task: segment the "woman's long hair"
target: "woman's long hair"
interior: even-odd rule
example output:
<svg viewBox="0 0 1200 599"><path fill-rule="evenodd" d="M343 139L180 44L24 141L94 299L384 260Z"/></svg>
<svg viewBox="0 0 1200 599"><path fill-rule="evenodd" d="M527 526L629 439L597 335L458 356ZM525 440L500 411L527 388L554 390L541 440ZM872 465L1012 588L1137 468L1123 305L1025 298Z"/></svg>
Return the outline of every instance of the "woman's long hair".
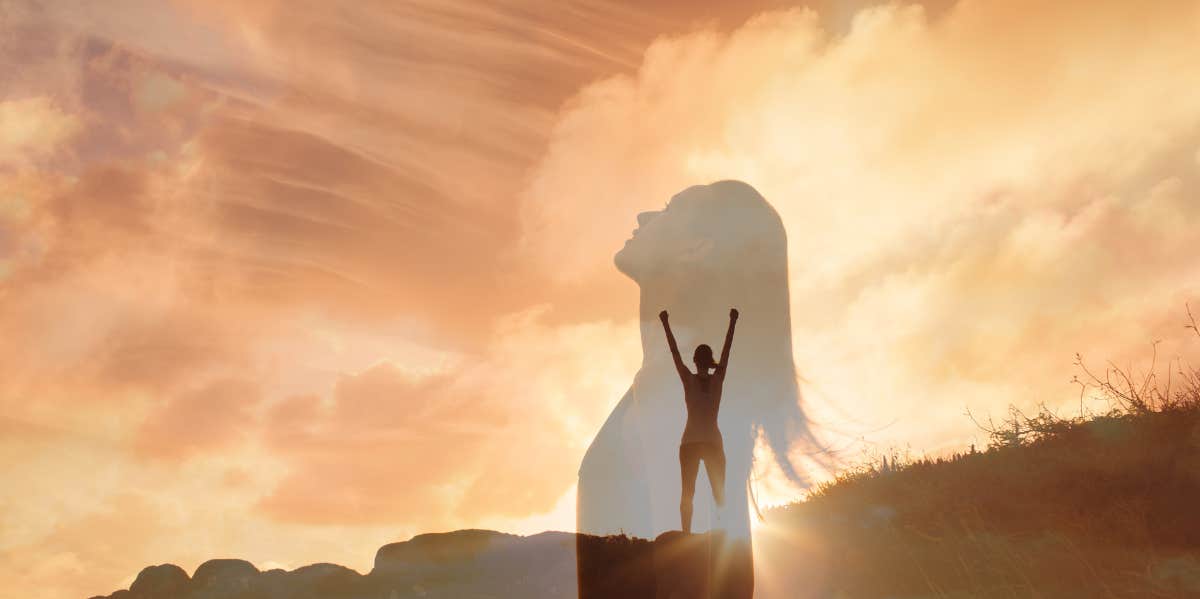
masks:
<svg viewBox="0 0 1200 599"><path fill-rule="evenodd" d="M792 352L787 242L786 232L777 211L751 186L739 181L722 181L684 191L692 202L690 230L714 242L710 257L699 269L698 276L705 277L715 303L736 307L741 311L724 389L721 419L727 450L752 454L755 441L760 434L773 453L783 473L796 484L806 488L809 479L789 460L789 449L800 448L819 463L824 462L822 450L805 413ZM742 472L733 471L729 474L748 477L752 462L742 464ZM736 461L749 456L730 456L731 467L737 469Z"/></svg>

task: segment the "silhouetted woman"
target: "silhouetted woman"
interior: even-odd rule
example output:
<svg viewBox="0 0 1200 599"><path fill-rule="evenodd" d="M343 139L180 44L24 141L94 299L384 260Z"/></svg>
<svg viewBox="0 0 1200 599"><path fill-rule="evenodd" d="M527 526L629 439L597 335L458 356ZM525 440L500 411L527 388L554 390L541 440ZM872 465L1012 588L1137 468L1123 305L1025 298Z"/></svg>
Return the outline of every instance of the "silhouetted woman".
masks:
<svg viewBox="0 0 1200 599"><path fill-rule="evenodd" d="M679 409L680 385L676 369L662 348L662 326L657 316L664 307L670 307L673 334L684 346L695 347L704 340L719 339L724 330L719 319L710 318L735 306L749 315L738 324L739 365L724 378L722 388L734 399L720 409L720 429L726 461L725 504L720 522L729 539L751 540L751 476L754 469L756 444L762 441L763 466L774 465L800 489L810 483L798 465L825 467L823 455L805 414L793 357L786 231L778 214L754 188L737 180L690 187L673 196L665 209L637 214L637 231L614 256L614 265L638 285L638 326L642 361L635 376L594 437L580 465L577 501L577 531L593 535L627 534L649 539L679 527L680 468L674 457L686 415ZM712 501L696 501L694 520L708 519ZM803 454L805 462L792 461Z"/></svg>
<svg viewBox="0 0 1200 599"><path fill-rule="evenodd" d="M710 346L702 343L695 348L693 359L697 373L692 373L683 362L674 336L671 330L667 311L663 310L659 315L662 322L675 367L683 384L687 418L679 448L682 488L680 507L681 528L684 533L690 533L696 480L700 460L704 461L714 500L719 509L724 506L726 461L721 433L718 426L718 413L738 311L731 308L729 315L730 319L719 364L714 362Z"/></svg>

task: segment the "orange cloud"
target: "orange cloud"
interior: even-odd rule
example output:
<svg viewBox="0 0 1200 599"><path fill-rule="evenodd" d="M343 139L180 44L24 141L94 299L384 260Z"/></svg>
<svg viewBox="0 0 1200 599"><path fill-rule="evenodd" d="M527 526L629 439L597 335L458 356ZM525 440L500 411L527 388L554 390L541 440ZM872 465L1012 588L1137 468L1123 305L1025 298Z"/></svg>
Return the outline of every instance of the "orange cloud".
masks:
<svg viewBox="0 0 1200 599"><path fill-rule="evenodd" d="M130 556L153 562L164 545L163 540L178 532L167 526L158 508L141 493L122 493L111 501L99 504L87 514L60 522L49 535L33 543L13 545L6 544L0 551L4 564L0 569L0 574L9 586L29 589L24 596L42 598L78 596L80 589L107 588L103 585L126 584L120 579L129 568L126 564Z"/></svg>
<svg viewBox="0 0 1200 599"><path fill-rule="evenodd" d="M971 427L962 409L997 410L1008 404L1078 405L1077 391L1069 382L1074 351L1104 354L1150 339L1142 324L1156 315L1181 312L1184 298L1196 297L1195 270L1185 245L1197 243L1195 148L1200 144L1198 10L1191 2L1157 4L1152 10L1119 2L1042 4L964 2L936 17L919 6L884 6L857 11L844 35L832 35L821 16L801 9L761 14L731 33L707 31L660 39L649 48L637 73L596 81L565 106L548 149L523 194L524 252L547 274L580 286L613 278L610 256L633 227L632 214L657 207L688 184L734 178L750 181L776 206L789 230L796 360L831 434L878 430L872 440L933 450L970 443ZM1131 32L1155 31L1151 40Z"/></svg>
<svg viewBox="0 0 1200 599"><path fill-rule="evenodd" d="M593 357L581 348L608 345L628 335L603 324L578 325L561 330L546 329L532 313L515 317L497 331L484 358L464 360L450 370L433 374L412 374L393 364L381 364L339 380L328 405L315 396L295 396L272 407L264 427L268 447L288 463L289 473L260 506L268 515L281 520L311 523L419 522L437 528L488 518L517 517L548 511L571 485L590 432L599 425L606 404L620 397L620 375L631 376L636 355ZM552 359L560 372L547 372L544 366Z"/></svg>
<svg viewBox="0 0 1200 599"><path fill-rule="evenodd" d="M199 452L225 448L230 444L245 438L247 430L255 425L252 408L258 404L261 391L256 383L238 380L217 380L191 391L181 394L153 413L141 424L135 442L136 451L145 456L181 458Z"/></svg>
<svg viewBox="0 0 1200 599"><path fill-rule="evenodd" d="M63 144L69 141L81 129L77 116L65 112L48 96L0 101L0 168L27 167L35 161L45 160L61 150Z"/></svg>

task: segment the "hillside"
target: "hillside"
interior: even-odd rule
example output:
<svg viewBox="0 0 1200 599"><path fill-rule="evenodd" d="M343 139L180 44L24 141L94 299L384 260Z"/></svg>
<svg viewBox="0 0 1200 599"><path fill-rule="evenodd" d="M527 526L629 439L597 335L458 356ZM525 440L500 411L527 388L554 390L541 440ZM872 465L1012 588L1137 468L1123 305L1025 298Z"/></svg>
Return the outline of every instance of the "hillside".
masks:
<svg viewBox="0 0 1200 599"><path fill-rule="evenodd" d="M1095 388L1111 408L1098 416L1063 418L1045 409L1030 417L1014 409L1002 423L980 425L991 436L989 447L943 458L910 460L897 456L848 470L801 502L769 511L755 536L753 581L728 563L749 564L737 544L722 545L721 536L665 534L654 540L549 532L526 537L476 530L423 535L378 549L373 570L365 575L331 563L263 572L242 560L213 560L200 565L192 575L169 563L144 569L129 589L112 593L106 599L374 599L500 597L543 598L582 597L676 598L708 596L697 579L723 562L729 574L724 596L746 596L751 585L758 598L1071 598L1200 597L1200 370L1181 368L1161 385L1152 372L1139 380L1116 368L1095 376L1080 362L1084 388Z"/></svg>
<svg viewBox="0 0 1200 599"><path fill-rule="evenodd" d="M1200 407L1183 403L1169 408L1111 414L1086 420L1057 420L1045 414L1025 420L1030 436L1017 435L1018 441L938 460L920 460L852 470L801 503L769 511L755 548L757 597L1200 597ZM201 565L192 576L172 564L146 568L128 591L114 592L108 599L219 599L281 597L308 599L440 597L574 597L576 542L599 560L584 575L600 596L652 597L654 592L653 542L623 537L602 538L550 532L523 538L484 530L420 536L379 549L373 570L365 575L331 564L262 572L239 560L214 560Z"/></svg>
<svg viewBox="0 0 1200 599"><path fill-rule="evenodd" d="M201 564L190 578L179 566L168 564L149 567L141 572L128 590L110 594L109 599L264 598L326 599L349 597L394 597L447 596L469 597L487 588L495 596L562 596L565 584L574 587L573 534L549 532L527 538L481 530L463 530L450 533L420 535L408 541L386 545L378 550L373 570L365 576L345 567L329 564L315 564L287 572L280 570L260 571L247 561L229 559L213 560Z"/></svg>
<svg viewBox="0 0 1200 599"><path fill-rule="evenodd" d="M772 582L779 587L804 590L794 596L846 597L1200 597L1200 411L1194 404L1140 413L1117 413L1086 420L1057 420L1047 414L1037 416L1049 430L1034 439L937 460L920 460L895 466L860 469L819 490L808 501L769 512L771 534L763 535L755 549L761 568L783 575Z"/></svg>
<svg viewBox="0 0 1200 599"><path fill-rule="evenodd" d="M1156 344L1147 370L1140 375L1110 362L1103 371L1094 371L1076 354L1082 409L1084 397L1105 402L1105 413L1062 417L1042 406L1032 417L1012 407L1003 422L975 423L991 437L987 449L936 459L907 460L898 455L850 470L815 491L806 501L773 511L755 549L763 596L896 598L1039 597L1066 598L1200 597L1200 370L1179 358L1158 372ZM1186 328L1200 337L1200 329L1189 308Z"/></svg>
<svg viewBox="0 0 1200 599"><path fill-rule="evenodd" d="M386 545L377 551L373 569L365 575L335 564L315 564L291 571L275 570L261 572L246 560L218 559L202 563L191 577L177 565L165 564L144 568L128 590L114 591L107 599L392 599L416 597L460 598L483 597L561 598L575 596L581 585L584 597L654 597L669 584L683 589L677 597L709 596L701 582L710 539L716 547L721 538L669 532L652 541L619 536L605 537L551 532L525 537L483 530L463 530L447 533L419 535L408 541ZM727 589L736 585L743 589L749 580L743 571L740 577L728 577ZM747 597L748 593L735 590L710 596ZM576 554L588 556L581 565L577 581Z"/></svg>

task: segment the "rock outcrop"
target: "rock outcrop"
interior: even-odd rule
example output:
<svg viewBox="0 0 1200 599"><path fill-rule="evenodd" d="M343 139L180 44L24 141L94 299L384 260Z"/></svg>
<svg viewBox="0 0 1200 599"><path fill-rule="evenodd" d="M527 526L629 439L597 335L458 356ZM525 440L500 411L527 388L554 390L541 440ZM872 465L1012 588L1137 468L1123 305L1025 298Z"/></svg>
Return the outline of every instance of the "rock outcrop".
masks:
<svg viewBox="0 0 1200 599"><path fill-rule="evenodd" d="M605 537L551 532L525 537L483 530L465 530L446 533L420 535L408 541L386 545L378 550L372 571L365 575L335 564L315 564L288 571L277 569L262 572L245 560L217 559L202 563L191 576L174 564L151 566L141 572L129 590L118 591L102 599L423 599L475 597L564 599L569 598L687 599L696 598L749 599L753 589L749 554L737 554L739 546L719 536L667 533L652 541L623 536Z"/></svg>
<svg viewBox="0 0 1200 599"><path fill-rule="evenodd" d="M186 572L181 568L173 564L164 564L145 568L138 575L130 587L129 592L135 595L153 596L158 595L168 596L181 592L188 587L191 581Z"/></svg>

